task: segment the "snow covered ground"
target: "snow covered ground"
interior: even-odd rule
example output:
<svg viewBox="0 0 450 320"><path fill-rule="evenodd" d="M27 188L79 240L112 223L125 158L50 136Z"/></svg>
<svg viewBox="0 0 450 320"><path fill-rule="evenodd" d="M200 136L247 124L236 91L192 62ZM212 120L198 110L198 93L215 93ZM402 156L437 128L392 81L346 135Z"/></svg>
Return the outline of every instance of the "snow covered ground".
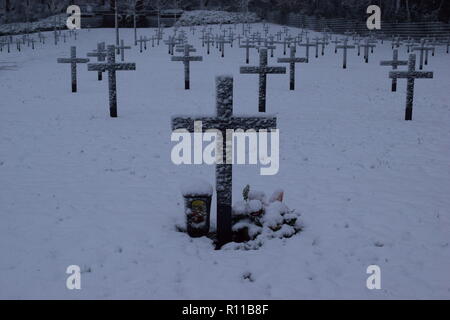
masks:
<svg viewBox="0 0 450 320"><path fill-rule="evenodd" d="M278 188L285 189L285 204L301 213L304 230L291 239L268 241L259 251L214 250L208 238L192 239L176 230L175 225L183 222L183 204L179 184L187 179L200 176L214 184L214 168L206 165L176 167L171 161L170 121L173 115L215 115L214 76L231 73L234 77L234 114L257 114L257 76L239 74L239 66L244 65L245 50L227 47L222 59L216 49L208 57L199 40L198 30L193 43L205 60L191 64L191 91L184 91L183 64L170 61L165 45L140 54L137 48L126 51L127 61L137 62L137 71L118 72L118 119L109 119L106 80L98 83L96 73L79 64L77 95L70 92L70 67L56 63L57 57L67 57L73 40L55 47L50 40L33 51L28 47L21 53L0 53L0 65L13 67L0 72L0 298L125 299L303 299L320 298L381 299L450 298L450 100L450 58L441 47L425 69L435 71L434 80L416 80L413 122L404 122L405 80L399 80L399 93L390 93L389 68L379 66L379 61L392 58L391 44L378 45L368 65L354 52L349 53L348 70L342 70L342 53L334 54L334 46L327 47L325 56L297 66L297 91L289 91L288 75L268 75L267 111L278 116L281 144L279 173L274 176L260 176L258 166L234 166L234 201L240 200L244 185L269 193ZM82 30L76 43L79 57L93 50L99 41L114 42L114 30ZM66 290L66 268L73 263L82 267L81 290ZM366 268L373 264L381 266L381 290L368 290ZM127 43L132 44L132 30L120 30ZM274 65L283 52L280 46L270 63ZM258 63L257 53L253 49L250 65ZM139 30L140 35L154 35L153 30ZM215 201L212 207L212 219L215 224ZM406 58L406 49L401 49L400 58ZM272 25L271 32L275 33L281 27Z"/></svg>

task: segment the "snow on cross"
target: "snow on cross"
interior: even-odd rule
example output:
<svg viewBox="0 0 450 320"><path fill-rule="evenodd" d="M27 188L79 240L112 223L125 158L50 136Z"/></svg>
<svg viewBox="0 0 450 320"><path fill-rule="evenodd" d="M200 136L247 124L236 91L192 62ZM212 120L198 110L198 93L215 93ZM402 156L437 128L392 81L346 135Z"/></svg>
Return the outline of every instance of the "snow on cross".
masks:
<svg viewBox="0 0 450 320"><path fill-rule="evenodd" d="M308 59L304 58L299 58L295 57L296 51L296 49L293 45L290 49L290 57L288 58L278 58L277 62L280 63L289 63L290 69L290 90L295 90L295 64L298 63L306 63Z"/></svg>
<svg viewBox="0 0 450 320"><path fill-rule="evenodd" d="M381 61L380 64L382 66L392 66L392 69L395 70L399 67L397 66L404 66L408 65L408 61L404 60L398 60L398 51L399 50L395 49L393 51L393 60L387 61ZM392 86L391 90L392 92L396 92L397 86L397 78L393 78L392 81Z"/></svg>
<svg viewBox="0 0 450 320"><path fill-rule="evenodd" d="M232 142L232 138L227 134L227 130L241 129L246 130L275 129L277 124L277 119L274 117L233 117L233 78L230 76L218 76L216 79L216 103L217 117L176 117L172 118L172 130L186 130L190 132L196 131L196 122L201 122L202 130L214 129L219 130L226 141L220 141L222 151L222 155L221 159L227 159L221 163L216 163L217 225L218 248L232 240L232 232L231 228L232 220L232 164L231 154L226 152L227 146Z"/></svg>
<svg viewBox="0 0 450 320"><path fill-rule="evenodd" d="M122 62L125 61L125 50L127 49L131 49L131 46L125 46L124 41L125 40L121 40L121 45L117 48L120 50L121 60Z"/></svg>
<svg viewBox="0 0 450 320"><path fill-rule="evenodd" d="M240 45L239 47L246 50L246 64L249 64L249 58L250 48L255 48L255 45L253 44L251 44L251 42L249 38L247 38L244 43L245 44Z"/></svg>
<svg viewBox="0 0 450 320"><path fill-rule="evenodd" d="M259 74L259 112L266 112L266 96L267 78L267 74L286 74L286 67L280 67L268 66L267 63L268 63L267 50L265 47L260 50L260 65L258 66L244 67L246 66L240 68L240 74Z"/></svg>
<svg viewBox="0 0 450 320"><path fill-rule="evenodd" d="M97 58L97 62L104 62L107 56L107 54L106 47L104 42L102 42L97 44L97 49L92 52L88 53L87 54L88 57L95 57ZM98 81L102 81L102 73L100 70L98 73Z"/></svg>
<svg viewBox="0 0 450 320"><path fill-rule="evenodd" d="M298 45L306 48L306 55L307 63L309 63L309 48L312 47L316 47L316 44L310 43L309 38L310 37L306 37L306 43L302 43Z"/></svg>
<svg viewBox="0 0 450 320"><path fill-rule="evenodd" d="M183 62L184 66L185 89L185 90L189 90L190 88L190 62L195 61L203 61L203 57L201 56L190 56L190 52L195 50L191 45L187 44L185 44L183 49L184 55L182 56L177 56L171 57L171 61L179 61ZM177 52L179 52L179 49L177 49Z"/></svg>
<svg viewBox="0 0 450 320"><path fill-rule="evenodd" d="M419 69L422 70L424 64L427 65L428 63L428 51L434 50L434 48L426 46L426 44L425 39L422 39L420 46L412 48L412 51L420 51L420 62Z"/></svg>
<svg viewBox="0 0 450 320"><path fill-rule="evenodd" d="M350 49L355 49L355 46L353 45L348 45L348 38L345 38L342 45L336 45L336 50L339 49L343 49L343 69L346 69L347 67L347 50Z"/></svg>
<svg viewBox="0 0 450 320"><path fill-rule="evenodd" d="M59 58L57 59L57 63L70 63L71 65L71 74L72 92L77 92L77 64L81 63L85 63L89 62L89 59L83 58L77 58L76 55L76 47L72 45L71 50L71 57L69 58Z"/></svg>
<svg viewBox="0 0 450 320"><path fill-rule="evenodd" d="M115 57L115 53L116 47L113 45L108 45L108 59L106 63L94 63L88 64L88 71L97 71L108 72L109 84L109 93L110 113L110 117L117 118L117 98L116 75L116 71L136 70L136 63L116 63Z"/></svg>
<svg viewBox="0 0 450 320"><path fill-rule="evenodd" d="M415 79L429 79L433 78L433 72L420 72L415 70L416 62L416 54L410 54L409 58L408 67L408 71L390 71L389 77L393 79L407 79L407 92L406 101L405 120L412 120L413 101L414 93L414 85Z"/></svg>

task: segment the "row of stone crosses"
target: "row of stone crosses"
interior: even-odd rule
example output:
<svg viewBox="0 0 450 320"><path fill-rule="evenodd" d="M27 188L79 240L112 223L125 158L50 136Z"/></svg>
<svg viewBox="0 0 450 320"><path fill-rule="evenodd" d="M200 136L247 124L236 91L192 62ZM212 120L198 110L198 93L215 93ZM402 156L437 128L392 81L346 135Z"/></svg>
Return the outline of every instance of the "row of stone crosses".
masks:
<svg viewBox="0 0 450 320"><path fill-rule="evenodd" d="M268 51L272 58L277 45L282 45L284 56L289 51L289 57L279 57L276 62L289 64L289 90L295 90L296 63L310 63L310 48L315 48L315 58L325 54L325 49L329 44L334 44L334 54L342 49L343 69L347 69L347 62L348 50L357 49L357 55L363 53L364 61L368 64L370 54L374 52L377 44L386 41L385 37L378 38L373 35L363 38L355 33L346 32L344 37L332 37L327 31L316 37L311 41L308 36L309 30L303 29L295 37L291 34L289 28L285 26L274 34L270 34L270 26L263 23L263 32L252 32L252 24L242 24L242 34L235 35L237 24L225 28L220 25L220 30L214 34L214 28L210 26L202 26L200 30L202 47L206 47L206 53L210 54L212 48L217 48L221 56L225 57L225 45L229 44L232 48L236 40L238 47L245 50L245 63L250 64L250 50L255 48L259 53L259 66L243 66L239 69L241 74L259 74L259 93L258 112L266 112L267 74L286 74L286 67L268 65ZM388 74L392 81L392 91L395 92L397 87L397 79L407 79L407 90L405 114L405 120L412 120L414 85L415 79L433 78L433 72L422 72L416 70L416 56L413 52L419 52L419 70L429 63L430 55L434 57L437 46L445 46L448 54L450 45L450 37L445 41L439 41L434 38L424 38L417 41L411 38L403 39L393 36L390 40L393 53L392 60L381 61L381 66L390 66L393 70ZM125 50L133 48L126 46L117 33L116 44L106 47L105 43L98 43L96 49L86 55L97 58L97 63L88 63L88 70L98 72L98 80L102 81L102 72L108 72L110 108L110 117L117 117L117 100L116 71L136 70L136 63L125 63ZM172 56L170 60L182 62L184 66L184 75L185 89L190 90L190 62L203 60L203 56L190 56L198 50L188 42L188 32L192 32L194 36L198 26L191 26L189 31L177 27L173 27L173 34L164 40L164 32L162 28L155 29L155 35L149 38L142 36L138 38L136 31L134 38L135 46L139 45L140 53L147 49L147 42L152 41L152 47L157 46L162 42L168 46L168 54ZM71 74L72 92L77 92L77 64L91 62L87 58L77 58L76 47L71 47L71 54L69 58L59 58L57 63L69 63L71 67ZM409 55L408 60L399 60L399 50L403 46ZM305 47L305 57L297 57L297 49ZM397 71L400 66L408 66L407 71ZM61 37L61 33L55 30L54 39ZM120 55L122 63L116 63L116 54ZM0 50L3 50L4 42L0 42ZM72 31L68 34L76 36L76 31ZM355 43L349 45L350 40ZM40 32L39 37L44 37ZM23 36L21 42L25 41ZM174 55L181 52L179 56Z"/></svg>

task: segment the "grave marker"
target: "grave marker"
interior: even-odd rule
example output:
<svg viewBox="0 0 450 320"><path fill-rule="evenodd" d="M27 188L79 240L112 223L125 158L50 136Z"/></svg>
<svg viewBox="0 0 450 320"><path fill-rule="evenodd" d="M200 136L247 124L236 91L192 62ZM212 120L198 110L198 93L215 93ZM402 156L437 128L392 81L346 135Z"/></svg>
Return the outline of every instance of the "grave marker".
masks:
<svg viewBox="0 0 450 320"><path fill-rule="evenodd" d="M230 76L220 76L216 78L216 101L217 117L176 117L172 119L172 130L186 130L189 132L195 132L199 131L197 122L201 121L201 131L214 129L220 131L224 141L218 141L222 155L221 159L226 159L223 161L217 161L216 166L216 184L217 208L216 212L217 216L217 228L218 246L219 248L232 240L232 164L231 153L227 151L227 146L231 146L232 138L226 131L238 129L248 130L275 129L277 124L277 119L273 117L233 117L233 78Z"/></svg>
<svg viewBox="0 0 450 320"><path fill-rule="evenodd" d="M107 56L107 52L105 47L105 43L103 42L97 44L97 49L92 52L87 54L88 57L95 57L97 58L97 62L104 62ZM98 81L102 81L102 73L100 70L98 73Z"/></svg>
<svg viewBox="0 0 450 320"><path fill-rule="evenodd" d="M72 45L71 50L71 57L69 58L59 58L57 59L57 63L70 63L71 65L71 74L72 92L77 92L77 64L81 63L85 63L89 62L89 59L83 58L77 58L76 55L76 47Z"/></svg>
<svg viewBox="0 0 450 320"><path fill-rule="evenodd" d="M412 120L413 101L414 93L414 87L415 79L429 79L433 78L433 72L424 72L416 71L415 67L416 65L416 54L410 54L408 64L408 71L391 71L388 76L392 79L407 79L407 90L406 101L405 120Z"/></svg>
<svg viewBox="0 0 450 320"><path fill-rule="evenodd" d="M343 49L343 69L346 69L347 67L347 49L355 49L355 46L353 45L348 45L348 40L347 38L343 40L343 45L338 45L337 44L336 49Z"/></svg>
<svg viewBox="0 0 450 320"><path fill-rule="evenodd" d="M136 63L116 63L115 56L115 46L111 45L107 48L108 54L108 58L106 63L94 63L88 64L88 71L108 72L109 82L108 80L109 90L110 116L114 118L117 117L117 96L116 75L116 71L136 70Z"/></svg>
<svg viewBox="0 0 450 320"><path fill-rule="evenodd" d="M278 63L289 63L290 69L290 90L295 90L295 64L298 63L306 63L308 59L304 58L299 58L295 57L296 52L295 47L291 47L290 50L290 58L278 58Z"/></svg>
<svg viewBox="0 0 450 320"><path fill-rule="evenodd" d="M392 69L395 70L399 67L397 66L404 66L408 65L408 61L404 60L398 60L398 49L395 49L393 52L393 60L389 61L381 61L380 64L382 66L392 66ZM396 92L397 86L397 78L393 78L392 81L392 86L391 90L392 92Z"/></svg>
<svg viewBox="0 0 450 320"><path fill-rule="evenodd" d="M260 50L260 66L244 67L240 67L240 74L259 74L259 112L266 112L266 96L267 78L267 74L286 74L286 67L280 67L268 66L267 63L268 63L267 50L265 47Z"/></svg>
<svg viewBox="0 0 450 320"><path fill-rule="evenodd" d="M193 61L203 61L203 58L200 56L190 56L190 53L193 49L191 45L185 43L184 48L184 55L182 56L176 56L171 58L172 61L179 61L183 62L184 66L185 87L185 91L190 89L190 62Z"/></svg>

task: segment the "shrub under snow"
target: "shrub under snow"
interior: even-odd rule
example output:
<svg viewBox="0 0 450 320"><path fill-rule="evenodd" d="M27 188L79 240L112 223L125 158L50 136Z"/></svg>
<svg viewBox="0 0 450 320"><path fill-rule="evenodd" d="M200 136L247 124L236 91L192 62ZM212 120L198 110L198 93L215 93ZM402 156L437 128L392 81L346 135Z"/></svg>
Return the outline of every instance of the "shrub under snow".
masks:
<svg viewBox="0 0 450 320"><path fill-rule="evenodd" d="M212 24L226 24L241 23L245 22L252 23L260 21L259 17L254 13L248 13L248 16L244 13L236 12L216 11L202 10L195 10L193 11L185 11L178 21L177 21L176 25L181 26L195 25Z"/></svg>
<svg viewBox="0 0 450 320"><path fill-rule="evenodd" d="M57 28L61 29L66 27L67 14L62 14L60 15L51 16L49 17L35 22L27 23L22 22L20 23L12 23L8 24L0 25L0 35L5 35L24 34L29 32L46 31L53 30L55 25L55 19Z"/></svg>

